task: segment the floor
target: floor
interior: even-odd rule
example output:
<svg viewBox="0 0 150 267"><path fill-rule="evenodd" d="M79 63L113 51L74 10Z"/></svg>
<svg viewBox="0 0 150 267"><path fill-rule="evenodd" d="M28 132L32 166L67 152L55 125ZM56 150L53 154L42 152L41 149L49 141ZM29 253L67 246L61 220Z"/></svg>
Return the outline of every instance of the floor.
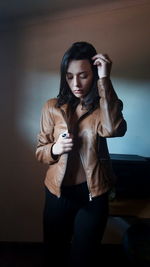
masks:
<svg viewBox="0 0 150 267"><path fill-rule="evenodd" d="M101 266L114 265L116 267L150 267L150 219L135 220L135 216L121 217L110 216L102 242L99 255L100 263L102 262L105 264L100 264L95 267ZM25 242L0 242L0 267L44 267L44 247L43 243ZM50 262L46 267L56 266ZM136 263L133 262L134 258L138 259ZM142 259L142 264L138 261Z"/></svg>
<svg viewBox="0 0 150 267"><path fill-rule="evenodd" d="M0 245L0 267L34 267L38 266L39 267L43 267L44 253L43 245L40 243L13 243L1 242ZM110 264L117 267L124 267L126 266L131 267L135 266L135 265L130 262L126 256L123 249L121 245L113 244L104 244L102 245L101 262L105 263L106 267L109 263ZM47 266L55 266L51 264ZM141 265L141 267L144 267L144 265ZM100 264L99 266L104 266Z"/></svg>

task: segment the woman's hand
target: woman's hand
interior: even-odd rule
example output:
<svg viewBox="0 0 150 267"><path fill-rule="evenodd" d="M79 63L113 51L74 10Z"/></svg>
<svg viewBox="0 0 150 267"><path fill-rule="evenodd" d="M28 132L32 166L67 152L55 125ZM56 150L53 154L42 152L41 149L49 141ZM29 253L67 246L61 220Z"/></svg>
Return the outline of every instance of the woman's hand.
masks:
<svg viewBox="0 0 150 267"><path fill-rule="evenodd" d="M108 77L110 77L111 68L112 64L112 62L107 55L102 54L98 54L93 57L91 58L95 61L94 62L93 64L97 66L98 72L98 74L99 78Z"/></svg>
<svg viewBox="0 0 150 267"><path fill-rule="evenodd" d="M72 136L70 133L66 132L64 133L59 135L59 137L56 143L53 145L52 149L52 153L55 157L55 155L60 155L68 152L72 150L73 145L73 141Z"/></svg>

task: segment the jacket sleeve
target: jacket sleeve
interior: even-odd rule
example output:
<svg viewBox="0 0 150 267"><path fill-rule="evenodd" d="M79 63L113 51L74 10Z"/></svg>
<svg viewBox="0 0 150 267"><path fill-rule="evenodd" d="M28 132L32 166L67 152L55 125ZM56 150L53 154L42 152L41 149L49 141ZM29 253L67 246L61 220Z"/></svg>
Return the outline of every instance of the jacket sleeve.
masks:
<svg viewBox="0 0 150 267"><path fill-rule="evenodd" d="M124 120L122 112L123 108L123 104L121 100L118 97L113 87L110 79L108 78L102 78L98 80L98 87L100 98L100 119L98 125L98 134L103 137L120 137L124 135L127 129L127 125L125 120Z"/></svg>
<svg viewBox="0 0 150 267"><path fill-rule="evenodd" d="M58 157L57 159L54 159L52 156L51 150L54 143L53 130L54 132L54 122L52 114L53 106L50 104L51 102L49 99L45 104L42 110L41 118L40 123L40 132L37 137L37 139L36 156L37 160L43 163L50 164L52 164L58 161Z"/></svg>

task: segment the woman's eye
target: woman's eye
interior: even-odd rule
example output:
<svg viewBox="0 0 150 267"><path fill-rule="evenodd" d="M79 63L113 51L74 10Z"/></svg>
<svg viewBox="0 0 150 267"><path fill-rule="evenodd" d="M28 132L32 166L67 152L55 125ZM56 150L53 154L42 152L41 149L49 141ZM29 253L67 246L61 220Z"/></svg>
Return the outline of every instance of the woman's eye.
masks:
<svg viewBox="0 0 150 267"><path fill-rule="evenodd" d="M67 79L70 80L74 77L71 76L67 76Z"/></svg>
<svg viewBox="0 0 150 267"><path fill-rule="evenodd" d="M85 79L87 78L87 75L80 75L80 78Z"/></svg>

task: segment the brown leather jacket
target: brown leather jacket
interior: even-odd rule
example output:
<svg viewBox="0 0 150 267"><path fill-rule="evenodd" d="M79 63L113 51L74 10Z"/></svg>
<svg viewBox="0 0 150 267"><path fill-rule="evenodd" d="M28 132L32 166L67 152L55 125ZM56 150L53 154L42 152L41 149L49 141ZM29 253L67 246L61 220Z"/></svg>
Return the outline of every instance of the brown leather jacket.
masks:
<svg viewBox="0 0 150 267"><path fill-rule="evenodd" d="M92 197L100 195L110 189L112 185L114 175L113 175L106 139L110 137L119 137L124 135L127 129L126 122L123 117L122 113L123 105L122 101L118 99L117 95L114 90L110 79L106 78L102 78L98 80L98 87L100 98L100 104L91 114L85 109L85 114L80 117L78 121L78 134L81 140L79 149L79 153L85 172L89 193ZM48 189L56 196L60 197L61 193L61 186L65 173L67 164L68 154L66 153L55 159L52 157L51 150L52 146L56 141L62 132L69 130L68 115L69 117L69 108L67 104L65 104L59 108L55 106L58 99L54 98L47 101L43 108L41 119L41 129L38 137L38 141L36 151L36 158L41 162L49 165L44 182Z"/></svg>

